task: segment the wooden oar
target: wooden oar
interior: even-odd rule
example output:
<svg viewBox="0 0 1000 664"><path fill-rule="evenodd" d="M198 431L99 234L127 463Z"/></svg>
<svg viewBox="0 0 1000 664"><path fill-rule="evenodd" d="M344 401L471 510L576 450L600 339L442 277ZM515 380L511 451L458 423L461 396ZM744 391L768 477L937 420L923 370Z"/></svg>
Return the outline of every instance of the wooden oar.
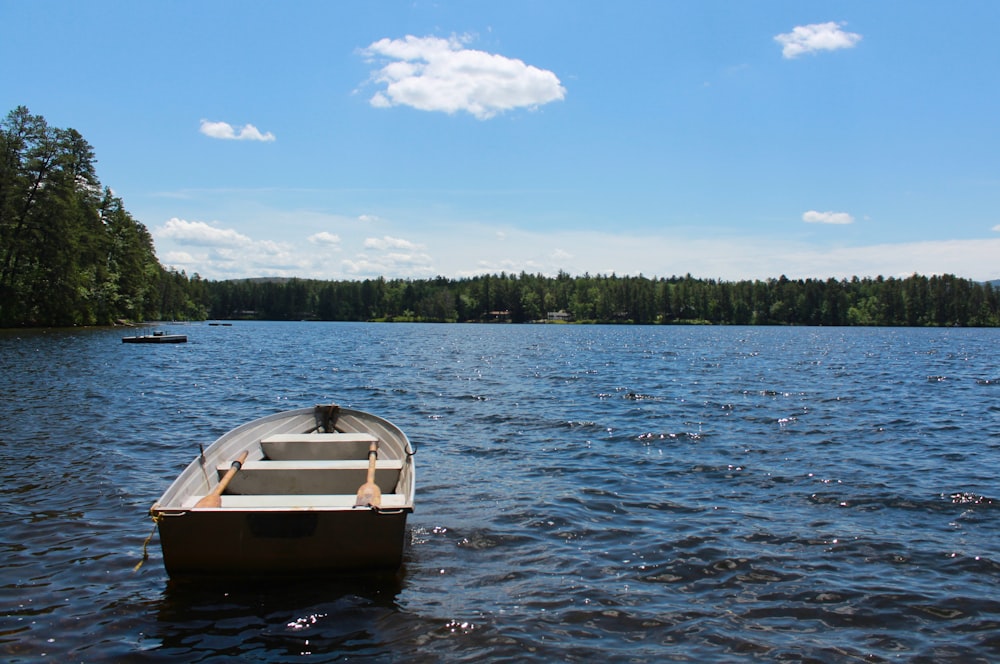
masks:
<svg viewBox="0 0 1000 664"><path fill-rule="evenodd" d="M245 461L248 455L248 451L244 451L237 460L233 461L230 468L222 478L214 490L209 494L205 496L196 503L195 508L217 508L221 507L221 495L228 485L233 477Z"/></svg>
<svg viewBox="0 0 1000 664"><path fill-rule="evenodd" d="M369 457L369 465L367 475L367 481L358 489L355 507L380 507L381 501L381 491L377 484L374 483L376 469L378 442L376 441L371 443L368 455Z"/></svg>

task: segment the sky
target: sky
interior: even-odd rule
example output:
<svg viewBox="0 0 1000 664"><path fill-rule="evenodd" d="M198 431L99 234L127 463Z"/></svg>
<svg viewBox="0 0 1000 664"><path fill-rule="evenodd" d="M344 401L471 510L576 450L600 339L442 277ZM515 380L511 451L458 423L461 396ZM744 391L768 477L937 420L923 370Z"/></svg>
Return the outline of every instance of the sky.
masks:
<svg viewBox="0 0 1000 664"><path fill-rule="evenodd" d="M709 279L832 278L950 274L983 281L1000 277L1000 2L989 0L782 1L425 0L170 1L0 0L0 115L23 105L56 127L77 129L95 150L98 177L151 232L161 264L209 279L278 276L326 279L466 277L504 273L679 276Z"/></svg>

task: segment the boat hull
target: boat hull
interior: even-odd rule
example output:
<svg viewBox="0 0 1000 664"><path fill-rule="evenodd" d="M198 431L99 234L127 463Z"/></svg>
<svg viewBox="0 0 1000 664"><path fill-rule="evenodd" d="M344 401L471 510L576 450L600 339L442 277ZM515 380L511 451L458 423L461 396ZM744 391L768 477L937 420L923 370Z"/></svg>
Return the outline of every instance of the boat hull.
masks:
<svg viewBox="0 0 1000 664"><path fill-rule="evenodd" d="M283 511L269 512L237 511L191 512L181 515L165 515L158 523L164 565L170 577L243 575L268 576L292 576L334 574L350 571L395 569L401 565L405 542L407 512L383 513L363 509L351 511Z"/></svg>
<svg viewBox="0 0 1000 664"><path fill-rule="evenodd" d="M395 569L401 565L407 535L406 520L413 507L415 472L412 449L404 433L389 421L362 411L319 406L270 415L243 425L223 435L187 466L149 511L158 528L164 565L170 577L240 575L293 576L342 573L346 571ZM357 491L367 471L369 446L377 440L376 479L383 492L380 506L356 505ZM245 460L227 482L222 479L234 461L245 453ZM218 493L220 505L204 506L204 497ZM317 494L323 488L332 493Z"/></svg>
<svg viewBox="0 0 1000 664"><path fill-rule="evenodd" d="M122 343L187 343L187 335L175 335L155 334L153 335L142 335L122 338Z"/></svg>

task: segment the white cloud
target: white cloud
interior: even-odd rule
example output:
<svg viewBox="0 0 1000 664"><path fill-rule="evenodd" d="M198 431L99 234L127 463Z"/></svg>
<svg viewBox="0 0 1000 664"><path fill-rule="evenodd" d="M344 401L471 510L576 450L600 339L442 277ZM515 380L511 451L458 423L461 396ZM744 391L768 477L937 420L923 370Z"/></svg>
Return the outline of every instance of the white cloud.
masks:
<svg viewBox="0 0 1000 664"><path fill-rule="evenodd" d="M246 246L252 242L250 238L231 229L223 229L198 221L187 221L175 217L167 221L157 234L160 237L171 239L179 244L206 246Z"/></svg>
<svg viewBox="0 0 1000 664"><path fill-rule="evenodd" d="M854 219L849 213L843 212L836 212L830 211L822 212L812 210L805 212L802 216L802 220L809 223L816 223L836 225L844 225L853 223Z"/></svg>
<svg viewBox="0 0 1000 664"><path fill-rule="evenodd" d="M689 273L697 277L730 280L777 278L783 274L791 278L839 278L887 276L907 276L915 272L926 275L948 273L971 279L994 279L1000 277L994 256L1000 255L1000 238L926 242L905 242L833 247L788 236L761 237L728 235L708 238L674 233L602 232L578 230L538 231L504 227L508 242L495 242L496 227L469 225L425 236L435 267L434 273L457 278L489 273L539 273L554 276L561 270L571 275L615 273L664 277Z"/></svg>
<svg viewBox="0 0 1000 664"><path fill-rule="evenodd" d="M324 231L312 235L308 237L308 241L313 244L335 246L339 246L341 242L341 238L338 235Z"/></svg>
<svg viewBox="0 0 1000 664"><path fill-rule="evenodd" d="M1000 232L1000 224L997 225L991 228L991 230L998 232Z"/></svg>
<svg viewBox="0 0 1000 664"><path fill-rule="evenodd" d="M916 273L927 275L951 273L963 278L980 279L995 279L998 275L995 256L1000 255L1000 239L979 240L952 240L908 242L828 249L812 247L792 251L789 255L794 262L794 272L800 276L830 276L841 278L856 276L887 276L904 277Z"/></svg>
<svg viewBox="0 0 1000 664"><path fill-rule="evenodd" d="M697 277L730 280L779 278L840 278L952 273L962 277L985 280L1000 278L995 257L1000 254L1000 235L981 239L829 246L792 235L746 236L713 233L710 237L668 231L653 233L641 229L607 232L576 230L526 230L511 226L440 223L423 227L420 244L402 238L405 228L380 237L367 236L353 218L323 219L320 227L303 224L298 234L286 224L276 224L270 221L244 233L216 225L172 219L153 232L158 252L163 264L211 279L271 276L330 279L466 277L488 273L538 273L554 276L561 270L571 275L612 273L664 277L689 273ZM330 260L339 251L341 260ZM498 242L498 232L507 239Z"/></svg>
<svg viewBox="0 0 1000 664"><path fill-rule="evenodd" d="M409 35L402 39L383 39L370 44L363 52L366 56L391 60L373 73L373 80L386 86L369 100L371 105L380 108L403 105L426 111L441 111L451 114L463 110L482 120L490 118L501 112L517 108L532 108L564 98L566 92L555 73L526 64L521 60L466 48L460 38L415 37Z"/></svg>
<svg viewBox="0 0 1000 664"><path fill-rule="evenodd" d="M859 34L842 31L841 26L847 23L828 22L826 23L812 24L796 27L790 32L777 35L773 38L783 46L782 54L785 59L793 59L804 54L848 48L853 48L863 37Z"/></svg>
<svg viewBox="0 0 1000 664"><path fill-rule="evenodd" d="M346 273L352 277L375 277L380 276L417 278L437 275L431 256L425 253L405 253L391 252L374 257L362 254L358 255L356 259L347 259L342 262L342 266Z"/></svg>
<svg viewBox="0 0 1000 664"><path fill-rule="evenodd" d="M422 248L408 240L387 236L380 238L366 238L363 246L366 248L383 250L388 249L403 249L412 250Z"/></svg>
<svg viewBox="0 0 1000 664"><path fill-rule="evenodd" d="M271 132L261 133L253 124L247 124L237 129L228 123L224 122L213 122L202 119L200 129L201 133L212 138L227 140L248 140L266 142L276 141L276 137Z"/></svg>
<svg viewBox="0 0 1000 664"><path fill-rule="evenodd" d="M162 262L168 265L193 265L198 260L190 252L177 251L166 252Z"/></svg>
<svg viewBox="0 0 1000 664"><path fill-rule="evenodd" d="M396 252L391 252L384 257L387 262L396 266L413 266L417 268L430 268L432 261L431 257L427 254L421 253L416 253L408 254Z"/></svg>
<svg viewBox="0 0 1000 664"><path fill-rule="evenodd" d="M250 276L297 276L310 269L308 252L297 250L292 244L270 240L256 240L232 229L221 228L202 222L172 218L153 233L156 244L168 248L162 263L177 269L215 279ZM172 245L181 245L185 250L175 249Z"/></svg>

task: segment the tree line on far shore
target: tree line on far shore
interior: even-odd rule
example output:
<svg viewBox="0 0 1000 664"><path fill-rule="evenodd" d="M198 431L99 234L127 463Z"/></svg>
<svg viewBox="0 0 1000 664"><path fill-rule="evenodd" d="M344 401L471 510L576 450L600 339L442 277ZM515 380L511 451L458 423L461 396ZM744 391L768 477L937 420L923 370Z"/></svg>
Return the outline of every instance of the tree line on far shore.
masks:
<svg viewBox="0 0 1000 664"><path fill-rule="evenodd" d="M330 281L295 279L256 279L200 282L209 316L220 319L465 322L567 322L590 323L875 326L1000 326L1000 288L951 275L834 279L786 279L727 281L685 277L651 278L642 276L588 275L574 277L562 272L557 276L501 274L458 279L370 279L358 281Z"/></svg>
<svg viewBox="0 0 1000 664"><path fill-rule="evenodd" d="M684 277L654 278L639 276L503 273L458 279L372 279L344 281L293 279L254 279L213 281L164 268L157 260L149 231L126 210L121 199L97 180L93 149L76 130L53 128L41 117L19 106L0 121L0 327L106 325L120 321L225 319L522 323L543 321L589 323L662 324L930 326L1000 326L1000 289L951 275L896 278L721 280Z"/></svg>

